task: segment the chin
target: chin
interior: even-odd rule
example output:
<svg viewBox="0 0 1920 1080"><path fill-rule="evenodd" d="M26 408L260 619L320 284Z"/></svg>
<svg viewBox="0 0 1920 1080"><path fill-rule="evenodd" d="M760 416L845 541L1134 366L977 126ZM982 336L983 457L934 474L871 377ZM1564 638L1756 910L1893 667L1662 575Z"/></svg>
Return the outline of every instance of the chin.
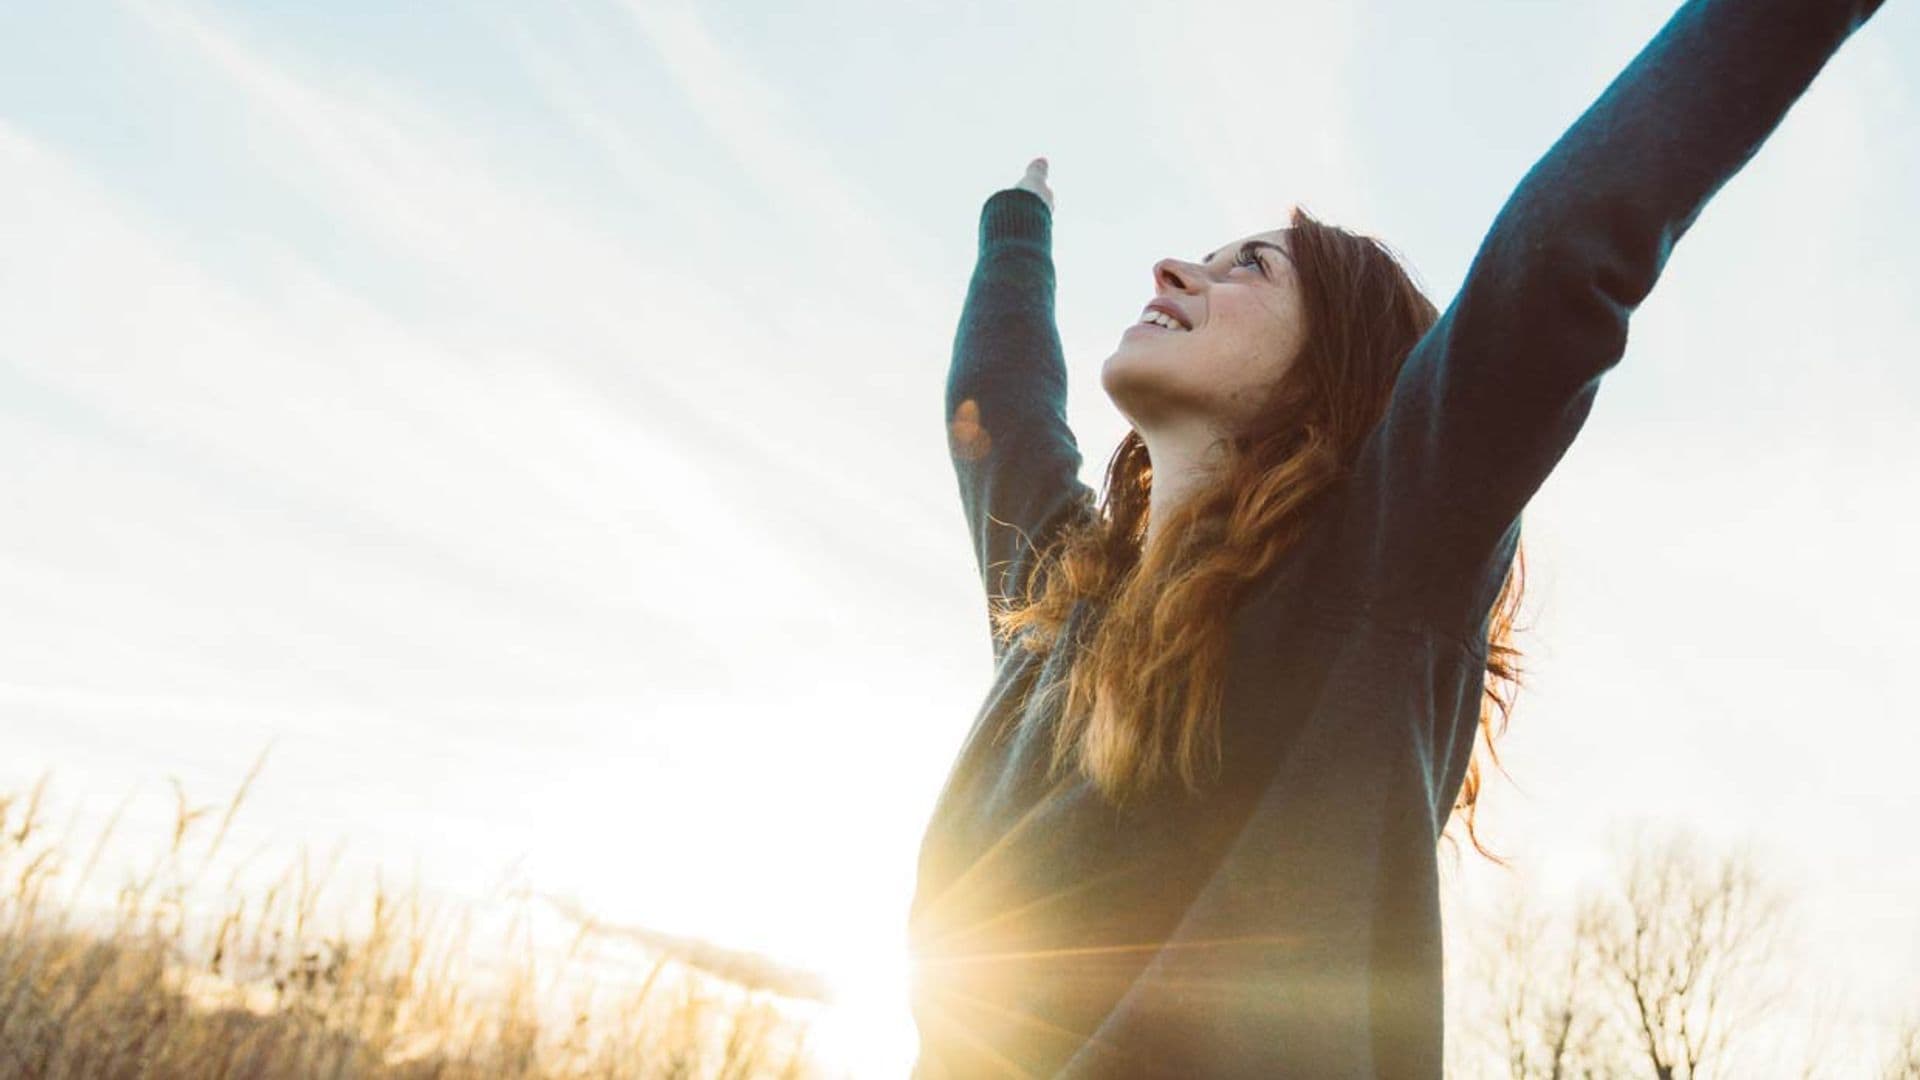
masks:
<svg viewBox="0 0 1920 1080"><path fill-rule="evenodd" d="M1101 387L1120 412L1131 419L1143 412L1152 412L1151 403L1166 398L1171 390L1168 366L1164 360L1138 354L1145 351L1131 349L1123 346L1108 357L1102 366L1100 374Z"/></svg>
<svg viewBox="0 0 1920 1080"><path fill-rule="evenodd" d="M1102 373L1103 379L1114 373L1129 377L1139 373L1165 369L1173 359L1172 354L1150 342L1143 342L1136 339L1123 339L1115 348L1104 363Z"/></svg>
<svg viewBox="0 0 1920 1080"><path fill-rule="evenodd" d="M1124 399L1126 387L1139 381L1143 364L1139 359L1130 356L1130 350L1122 346L1107 357L1100 368L1100 383L1104 391L1117 403Z"/></svg>

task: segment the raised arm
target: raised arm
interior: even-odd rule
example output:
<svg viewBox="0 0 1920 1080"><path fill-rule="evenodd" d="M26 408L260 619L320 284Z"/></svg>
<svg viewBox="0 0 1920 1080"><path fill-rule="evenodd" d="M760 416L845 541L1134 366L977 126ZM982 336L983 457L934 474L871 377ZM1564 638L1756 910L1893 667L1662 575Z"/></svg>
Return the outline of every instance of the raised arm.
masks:
<svg viewBox="0 0 1920 1080"><path fill-rule="evenodd" d="M1880 6L1880 0L1689 0L1519 182L1491 225L1452 304L1408 355L1382 423L1362 449L1337 516L1326 583L1339 603L1382 610L1391 617L1476 634L1496 597L1517 539L1520 511L1567 449L1588 415L1599 379L1624 353L1629 316L1651 291L1675 245L1712 195L1751 158L1841 43Z"/></svg>
<svg viewBox="0 0 1920 1080"><path fill-rule="evenodd" d="M1055 281L1051 250L1051 206L1035 189L1016 186L993 193L982 207L978 228L978 253L955 339L945 395L949 447L976 558L989 605L1022 595L1037 555L1074 508L1090 500L1094 492L1077 478L1082 458L1065 418L1066 370L1054 316ZM995 641L996 662L1004 647Z"/></svg>

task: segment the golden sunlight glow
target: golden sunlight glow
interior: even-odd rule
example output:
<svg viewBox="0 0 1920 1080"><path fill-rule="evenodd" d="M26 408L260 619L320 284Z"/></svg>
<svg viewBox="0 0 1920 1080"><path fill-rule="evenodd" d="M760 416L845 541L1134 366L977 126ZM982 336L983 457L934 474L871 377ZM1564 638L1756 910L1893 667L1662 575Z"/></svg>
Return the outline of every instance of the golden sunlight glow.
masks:
<svg viewBox="0 0 1920 1080"><path fill-rule="evenodd" d="M917 1037L908 1003L908 960L904 946L894 950L876 949L865 954L848 956L845 963L826 973L834 999L815 1022L811 1041L824 1064L858 1078L904 1076L911 1068L917 1048Z"/></svg>

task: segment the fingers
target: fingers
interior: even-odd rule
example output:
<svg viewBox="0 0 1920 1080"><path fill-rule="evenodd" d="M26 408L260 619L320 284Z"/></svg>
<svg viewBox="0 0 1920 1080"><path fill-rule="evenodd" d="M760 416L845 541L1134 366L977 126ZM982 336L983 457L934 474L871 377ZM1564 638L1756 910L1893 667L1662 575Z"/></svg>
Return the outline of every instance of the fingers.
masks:
<svg viewBox="0 0 1920 1080"><path fill-rule="evenodd" d="M1051 211L1055 203L1053 194L1047 182L1049 163L1045 156L1039 156L1029 162L1021 179L1016 186L1030 190L1041 197Z"/></svg>

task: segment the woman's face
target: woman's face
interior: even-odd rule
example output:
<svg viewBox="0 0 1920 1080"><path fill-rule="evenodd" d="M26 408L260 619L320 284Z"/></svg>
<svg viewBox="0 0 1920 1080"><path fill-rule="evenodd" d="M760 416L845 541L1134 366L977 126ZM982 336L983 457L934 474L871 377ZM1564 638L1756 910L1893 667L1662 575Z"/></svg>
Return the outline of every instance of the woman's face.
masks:
<svg viewBox="0 0 1920 1080"><path fill-rule="evenodd" d="M1154 264L1155 302L1172 307L1189 330L1168 329L1142 321L1128 328L1100 371L1102 387L1137 430L1192 428L1222 436L1244 432L1267 393L1297 355L1305 337L1304 311L1290 248L1290 229L1281 229L1249 236L1224 246L1197 263L1169 258Z"/></svg>

